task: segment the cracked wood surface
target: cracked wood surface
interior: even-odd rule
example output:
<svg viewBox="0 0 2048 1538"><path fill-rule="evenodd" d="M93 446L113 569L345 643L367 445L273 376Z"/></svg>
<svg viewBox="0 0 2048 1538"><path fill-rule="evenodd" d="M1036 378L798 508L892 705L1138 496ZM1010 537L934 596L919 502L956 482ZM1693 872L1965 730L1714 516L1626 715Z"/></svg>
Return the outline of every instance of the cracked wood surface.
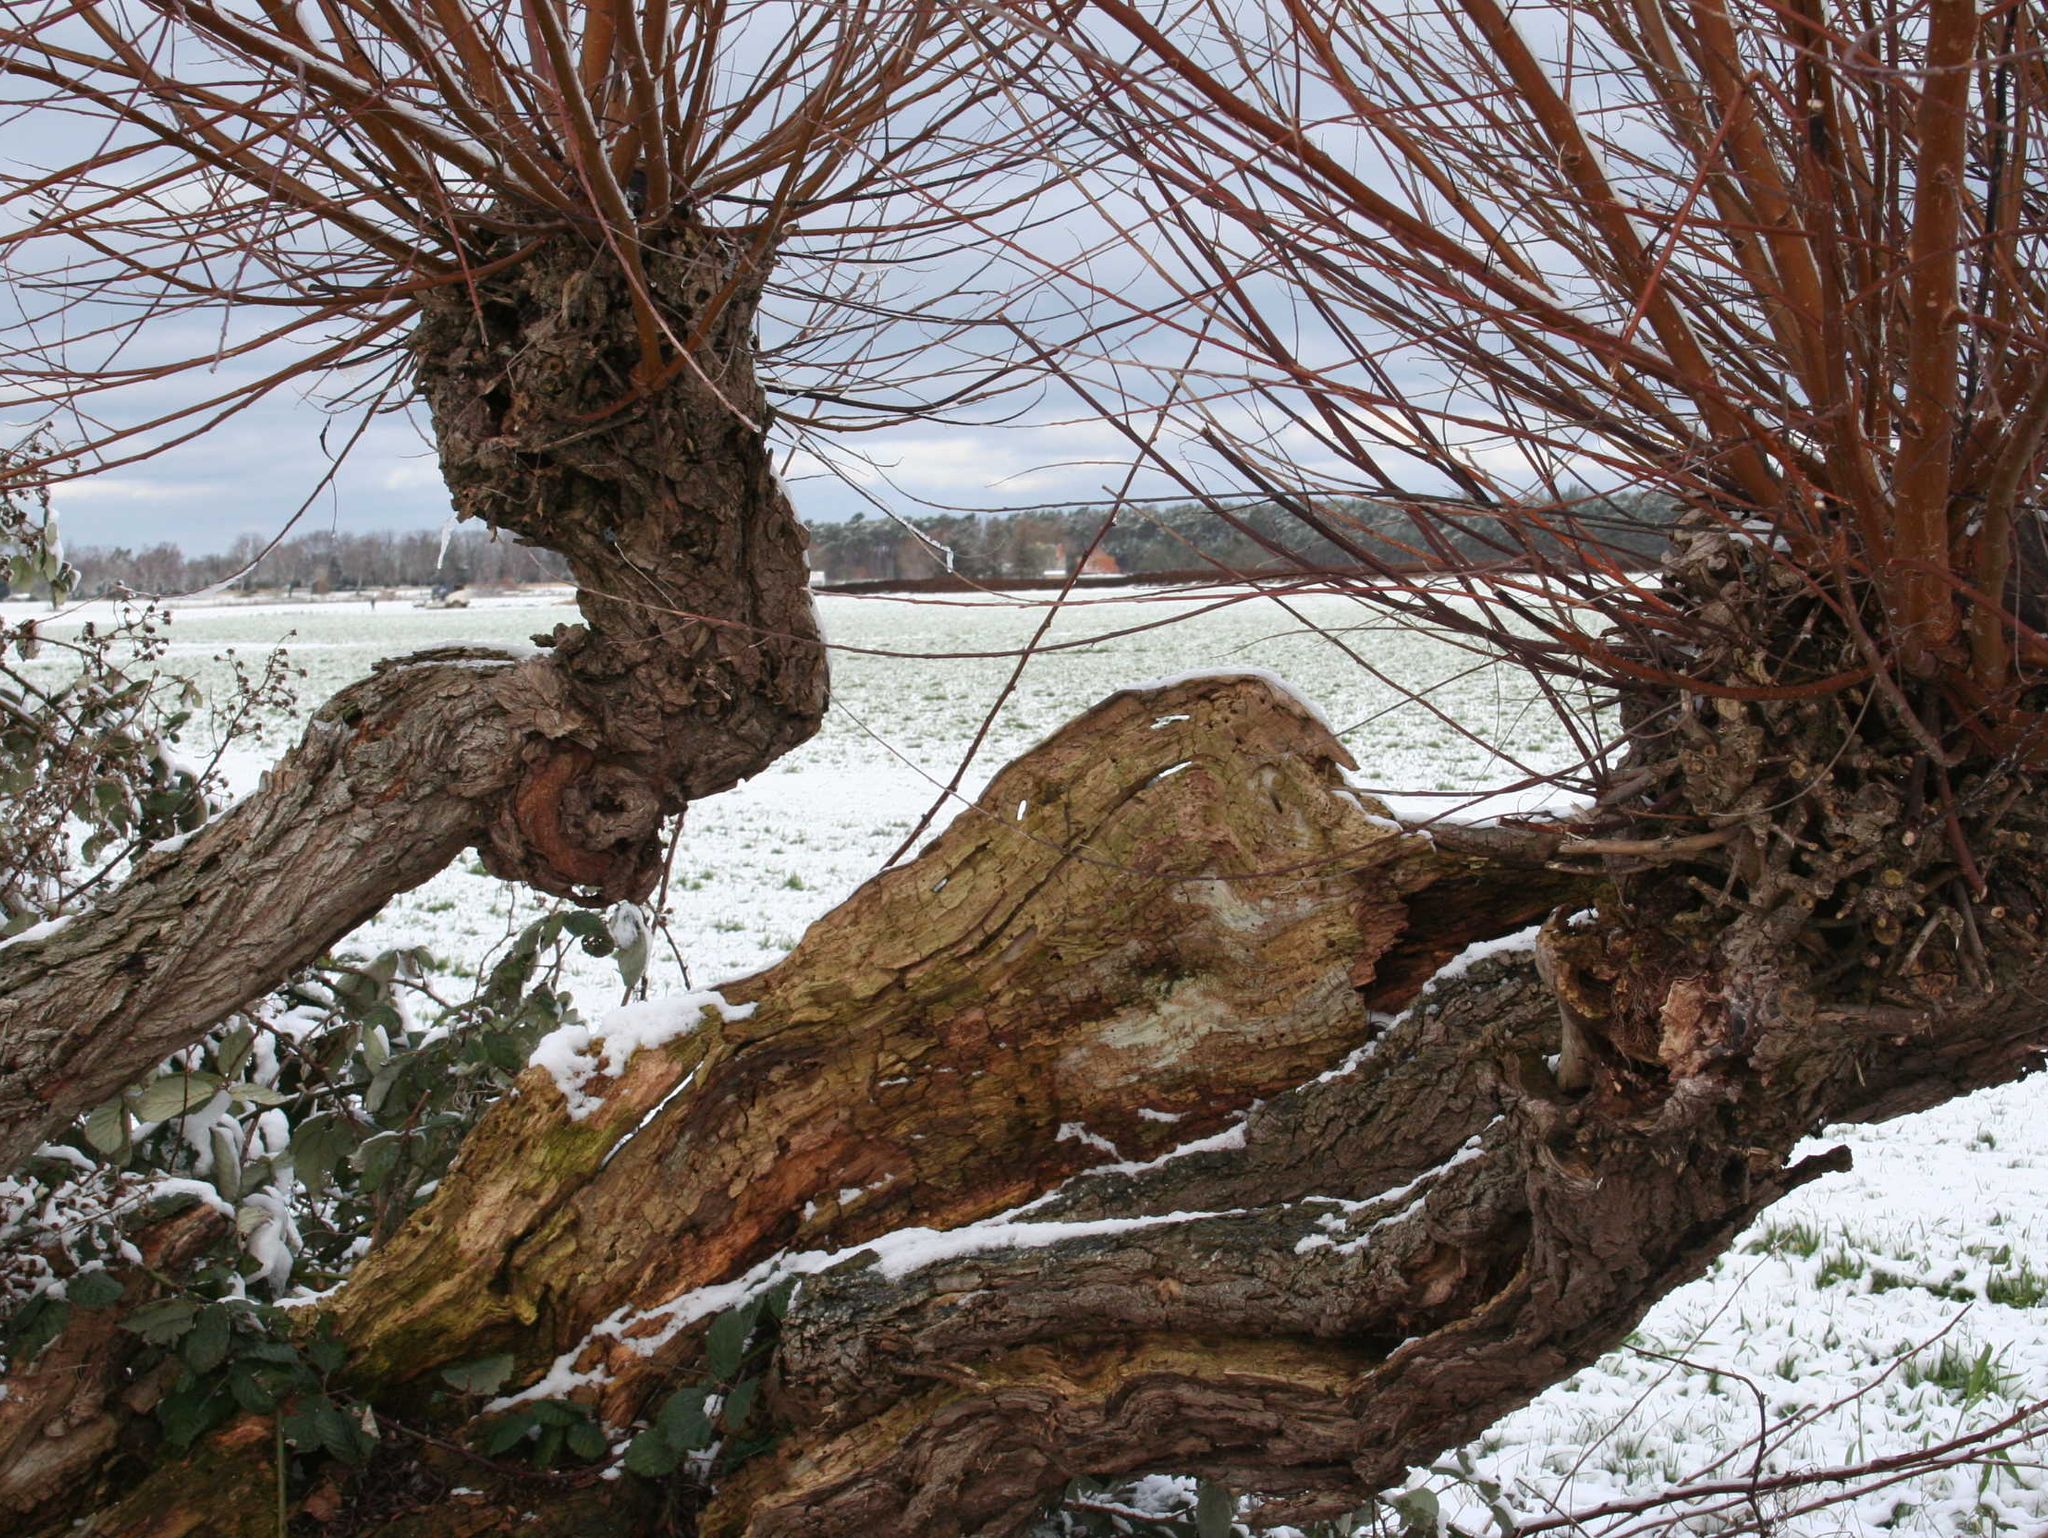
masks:
<svg viewBox="0 0 2048 1538"><path fill-rule="evenodd" d="M642 1358L632 1343L674 1297L738 1274L780 1249L837 1249L907 1225L954 1227L1031 1198L1105 1154L1141 1161L1224 1127L1245 1107L1340 1059L1370 1028L1356 979L1403 937L1410 895L1462 869L1342 787L1343 751L1303 709L1260 679L1224 677L1112 697L1011 767L913 863L882 875L814 927L782 964L722 990L747 1019L706 1018L692 1035L636 1057L587 1121L569 1122L550 1080L533 1070L480 1127L433 1203L360 1271L334 1308L372 1375L418 1374L464 1356L509 1348L534 1370L622 1311L621 1337L586 1347L583 1369L608 1368L607 1411L627 1415L695 1339ZM1509 902L1503 923L1527 922L1548 898L1538 884Z"/></svg>

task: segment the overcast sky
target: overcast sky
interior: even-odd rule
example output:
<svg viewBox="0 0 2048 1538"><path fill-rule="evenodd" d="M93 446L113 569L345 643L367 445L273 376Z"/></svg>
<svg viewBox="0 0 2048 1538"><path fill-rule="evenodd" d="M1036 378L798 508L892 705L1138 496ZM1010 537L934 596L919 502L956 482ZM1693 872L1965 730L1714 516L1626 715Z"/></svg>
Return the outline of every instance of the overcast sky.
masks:
<svg viewBox="0 0 2048 1538"><path fill-rule="evenodd" d="M191 555L227 549L243 534L271 537L310 495L314 497L297 528L353 532L439 528L452 513L431 449L408 419L390 418L372 426L329 486L314 495L329 465L320 443L322 428L337 448L348 427L305 404L274 402L211 431L201 442L147 462L68 483L55 501L67 545L142 545L171 541ZM851 486L804 453L787 462L786 482L800 513L810 521L838 520L881 503L911 516L929 511L917 501L986 508L1103 500L1124 483L1122 438L1109 429L1066 426L1035 431L934 424L860 436L845 446ZM850 459L855 449L875 461L872 470Z"/></svg>
<svg viewBox="0 0 2048 1538"><path fill-rule="evenodd" d="M851 313L897 314L957 297L974 319L951 362L909 345L893 356L903 369L935 371L908 383L894 367L863 371L856 347L849 377L861 388L939 399L1030 336L1051 355L1071 330L1102 350L1079 365L1104 409L1133 411L1132 431L1146 432L1150 409L1198 375L1187 333L1125 326L1162 292L1161 253L1148 249L1148 225L1106 220L1100 178L1035 163L951 195L1003 212L991 235L966 238L979 223L944 226L929 259L916 247L887 247L847 266L845 286L803 275L801 240L780 247L779 273L796 273L779 313L772 293L763 334L801 332L807 280L828 300L841 291ZM71 546L177 544L191 555L228 549L244 536L274 537L298 514L296 532L434 529L451 513L430 444L403 412L377 419L323 486L355 424L281 390L178 448L60 486L55 503ZM950 508L1000 509L1174 494L1163 476L1131 476L1126 435L1086 406L1023 396L985 409L1011 426L929 422L862 434L791 457L784 476L801 517L824 522L885 508L907 516ZM72 376L117 362L141 381L85 403L90 417L52 423L59 443L87 443L113 425L160 420L177 406L225 395L274 368L277 354L240 356L237 345L278 311L159 313L122 342L117 361L71 341L114 326L96 290L71 272L69 247L47 257L33 240L9 252L11 284L0 285L0 323L10 299L20 312L0 328ZM1200 402L1208 426L1287 463L1304 481L1328 487L1356 474L1297 429L1250 419L1243 378L1316 370L1329 348L1318 319L1276 291L1267 315L1285 330L1283 356L1263 364L1222 352ZM77 152L92 124L68 126L44 111L16 121L0 160L0 180L34 178ZM1210 254L1233 270L1233 292L1260 290L1248 237L1221 218L1212 221ZM1446 387L1405 354L1375 356L1371 379L1424 399ZM1500 454L1498 473L1513 475L1520 448L1463 441L1455 421L1442 429L1476 465ZM199 360L200 366L173 379L147 379L148 368L168 359ZM1388 472L1419 493L1450 489L1408 475L1396 456ZM793 368L832 378L797 346ZM1184 282L1196 293L1213 281L1204 262ZM1216 475L1211 486L1242 492L1244 477ZM843 249L828 220L820 252ZM886 230L893 204L865 216ZM832 475L815 455L833 455L843 475ZM1107 315L1099 332L1087 312L1091 303ZM38 271L58 286L36 293Z"/></svg>

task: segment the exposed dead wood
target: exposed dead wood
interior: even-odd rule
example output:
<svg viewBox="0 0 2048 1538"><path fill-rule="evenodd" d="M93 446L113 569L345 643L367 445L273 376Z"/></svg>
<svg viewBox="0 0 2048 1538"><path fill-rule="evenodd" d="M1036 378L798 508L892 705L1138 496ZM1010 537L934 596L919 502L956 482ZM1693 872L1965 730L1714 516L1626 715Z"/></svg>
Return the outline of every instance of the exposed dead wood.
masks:
<svg viewBox="0 0 2048 1538"><path fill-rule="evenodd" d="M94 1477L117 1456L124 1438L132 1439L134 1416L150 1408L163 1384L137 1380L128 1369L138 1343L119 1328L128 1309L162 1294L154 1276L176 1275L220 1236L229 1221L210 1207L197 1206L143 1226L134 1238L142 1264L123 1269L130 1290L123 1307L78 1314L56 1342L37 1359L33 1372L15 1372L5 1379L8 1392L0 1401L0 1513L12 1516L64 1501L81 1481Z"/></svg>
<svg viewBox="0 0 2048 1538"><path fill-rule="evenodd" d="M1359 985L1388 1010L1412 997L1437 941L1411 934L1410 906L1439 882L1461 887L1461 935L1524 926L1562 895L1539 882L1486 889L1469 859L1443 854L1343 787L1344 750L1291 698L1257 678L1224 677L1115 696L999 775L979 801L913 863L882 875L824 921L777 968L730 986L693 1031L585 1087L602 1101L579 1122L546 1074L534 1069L478 1129L434 1201L359 1271L328 1311L355 1351L354 1381L379 1402L404 1406L442 1365L511 1350L526 1382L564 1356L613 1424L625 1423L702 1351L689 1294L740 1275L781 1250L848 1251L902 1227L958 1228L1028 1200L1104 1160L1145 1161L1228 1127L1252 1105L1343 1059L1377 1029ZM1365 1159L1412 1162L1398 1141ZM1375 957L1400 963L1375 980Z"/></svg>
<svg viewBox="0 0 2048 1538"><path fill-rule="evenodd" d="M664 1050L639 1054L587 1121L568 1122L554 1086L535 1073L484 1122L433 1204L358 1273L335 1312L379 1381L508 1348L535 1370L617 1315L576 1365L605 1371L607 1412L623 1418L695 1348L692 1336L643 1358L636 1340L662 1329L672 1299L743 1272L779 1249L838 1249L908 1225L955 1227L1030 1198L1105 1157L1143 1160L1222 1128L1246 1106L1338 1060L1371 1029L1355 981L1404 940L1411 896L1465 867L1395 828L1341 785L1342 749L1292 701L1257 679L1225 678L1115 696L999 775L976 805L912 864L883 875L814 927L783 964L723 990L734 1018L707 1007L699 1028ZM1524 887L1472 908L1471 928L1524 924L1555 896Z"/></svg>

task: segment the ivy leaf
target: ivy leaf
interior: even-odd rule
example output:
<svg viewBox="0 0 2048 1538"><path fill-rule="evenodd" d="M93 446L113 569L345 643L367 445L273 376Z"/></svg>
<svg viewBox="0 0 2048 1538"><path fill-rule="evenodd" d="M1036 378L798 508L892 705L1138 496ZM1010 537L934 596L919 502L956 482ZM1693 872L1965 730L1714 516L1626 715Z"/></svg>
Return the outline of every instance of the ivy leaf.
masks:
<svg viewBox="0 0 2048 1538"><path fill-rule="evenodd" d="M516 1039L502 1031L494 1031L483 1035L469 1048L483 1064L507 1074L515 1074L525 1065L526 1051Z"/></svg>
<svg viewBox="0 0 2048 1538"><path fill-rule="evenodd" d="M201 1436L225 1419L233 1407L233 1400L217 1382L196 1382L166 1396L158 1405L157 1418L164 1431L167 1442L176 1450L185 1451Z"/></svg>
<svg viewBox="0 0 2048 1538"><path fill-rule="evenodd" d="M231 1120L224 1120L209 1128L209 1141L213 1162L211 1181L224 1200L231 1203L237 1201L242 1193L243 1173L241 1161L242 1147L239 1127Z"/></svg>
<svg viewBox="0 0 2048 1538"><path fill-rule="evenodd" d="M404 1145L404 1139L397 1133L381 1131L359 1145L349 1157L350 1166L360 1172L362 1191L374 1193L381 1188L395 1167Z"/></svg>
<svg viewBox="0 0 2048 1538"><path fill-rule="evenodd" d="M320 1443L331 1456L344 1463L353 1465L361 1463L369 1450L366 1438L357 1422L329 1398L323 1395L317 1397L314 1404L314 1412Z"/></svg>
<svg viewBox="0 0 2048 1538"><path fill-rule="evenodd" d="M350 1415L324 1393L306 1397L282 1420L281 1429L291 1444L304 1450L318 1449L345 1463L358 1464L367 1456L369 1439Z"/></svg>
<svg viewBox="0 0 2048 1538"><path fill-rule="evenodd" d="M245 1081L237 1081L225 1085L232 1100L243 1104L262 1107L274 1107L290 1103L295 1097L271 1087Z"/></svg>
<svg viewBox="0 0 2048 1538"><path fill-rule="evenodd" d="M480 1449L486 1457L499 1457L520 1443L536 1427L536 1421L529 1412L522 1410L507 1415L493 1423L486 1431L480 1445Z"/></svg>
<svg viewBox="0 0 2048 1538"><path fill-rule="evenodd" d="M120 1323L122 1328L141 1337L146 1343L157 1346L169 1346L190 1329L200 1307L193 1299L182 1297L167 1297L143 1305L129 1312Z"/></svg>
<svg viewBox="0 0 2048 1538"><path fill-rule="evenodd" d="M320 1333L305 1345L305 1353L316 1371L324 1375L331 1374L339 1370L347 1361L347 1349L333 1336L331 1320L323 1319Z"/></svg>
<svg viewBox="0 0 2048 1538"><path fill-rule="evenodd" d="M373 1071L369 1084L363 1092L364 1109L374 1116L383 1110L395 1086L399 1084L411 1065L410 1055L395 1057L387 1057Z"/></svg>
<svg viewBox="0 0 2048 1538"><path fill-rule="evenodd" d="M587 1418L568 1428L566 1432L566 1444L570 1452L583 1461L590 1462L603 1458L608 1450L607 1440L601 1427Z"/></svg>
<svg viewBox="0 0 2048 1538"><path fill-rule="evenodd" d="M749 1377L734 1385L727 1397L721 1411L721 1422L727 1431L737 1431L743 1426L754 1405L763 1379L757 1377Z"/></svg>
<svg viewBox="0 0 2048 1538"><path fill-rule="evenodd" d="M578 939L583 950L591 956L608 956L615 948L615 942L610 928L602 916L588 911L575 911L561 915L562 927Z"/></svg>
<svg viewBox="0 0 2048 1538"><path fill-rule="evenodd" d="M541 1429L530 1459L531 1466L537 1470L547 1469L557 1461L565 1436L565 1429L558 1425L550 1425Z"/></svg>
<svg viewBox="0 0 2048 1538"><path fill-rule="evenodd" d="M648 964L651 935L644 913L635 903L619 903L608 913L605 923L611 939L616 948L614 955L625 989L630 990L640 982Z"/></svg>
<svg viewBox="0 0 2048 1538"><path fill-rule="evenodd" d="M278 1402L276 1393L258 1372L239 1365L229 1376L229 1386L232 1397L243 1410L256 1414L269 1414L275 1410Z"/></svg>
<svg viewBox="0 0 2048 1538"><path fill-rule="evenodd" d="M35 1298L21 1309L14 1319L10 1337L10 1354L24 1361L34 1358L61 1334L69 1320L70 1306L64 1301L45 1294Z"/></svg>
<svg viewBox="0 0 2048 1538"><path fill-rule="evenodd" d="M731 1380L737 1373L742 1361L746 1341L751 1333L754 1319L754 1304L747 1304L719 1315L710 1326L706 1340L706 1361L710 1373L721 1382Z"/></svg>
<svg viewBox="0 0 2048 1538"><path fill-rule="evenodd" d="M208 1374L220 1366L228 1354L232 1322L227 1309L219 1304L210 1304L200 1309L192 1326L183 1336L178 1345L179 1355L195 1374Z"/></svg>
<svg viewBox="0 0 2048 1538"><path fill-rule="evenodd" d="M629 1445L622 1464L628 1472L644 1478L657 1479L669 1476L679 1467L684 1450L672 1444L658 1427L652 1427L638 1434Z"/></svg>
<svg viewBox="0 0 2048 1538"><path fill-rule="evenodd" d="M117 1099L95 1108L85 1120L84 1139L94 1150L109 1157L117 1157L125 1153L131 1142L126 1104Z"/></svg>
<svg viewBox="0 0 2048 1538"><path fill-rule="evenodd" d="M158 1078L138 1092L133 1102L134 1113L143 1121L162 1122L197 1111L209 1101L222 1082L218 1075L204 1072L189 1072L166 1075Z"/></svg>
<svg viewBox="0 0 2048 1538"><path fill-rule="evenodd" d="M1229 1538L1234 1523L1235 1501L1226 1487L1204 1480L1199 1486L1195 1512L1195 1521L1198 1538Z"/></svg>
<svg viewBox="0 0 2048 1538"><path fill-rule="evenodd" d="M125 1291L123 1284L105 1270L94 1270L81 1273L71 1278L65 1288L67 1299L77 1307L90 1310L109 1306L121 1298Z"/></svg>
<svg viewBox="0 0 2048 1538"><path fill-rule="evenodd" d="M460 1392L479 1395L494 1395L510 1375L515 1359L511 1353L502 1353L445 1368L440 1375L443 1381Z"/></svg>
<svg viewBox="0 0 2048 1538"><path fill-rule="evenodd" d="M1434 1492L1426 1488L1416 1488L1394 1496L1389 1503L1403 1521L1405 1534L1423 1535L1437 1533L1439 1525L1440 1504Z"/></svg>
<svg viewBox="0 0 2048 1538"><path fill-rule="evenodd" d="M301 1374L303 1365L298 1349L287 1341L272 1339L257 1339L243 1343L236 1352L237 1359L293 1369L296 1376Z"/></svg>
<svg viewBox="0 0 2048 1538"><path fill-rule="evenodd" d="M335 1166L354 1149L356 1138L354 1132L339 1116L322 1114L302 1122L293 1132L291 1144L295 1173L310 1195L316 1195L326 1187Z"/></svg>
<svg viewBox="0 0 2048 1538"><path fill-rule="evenodd" d="M709 1390L700 1386L677 1391L666 1400L656 1418L656 1428L677 1452L701 1450L708 1447L714 1438L714 1432L704 1408Z"/></svg>
<svg viewBox="0 0 2048 1538"><path fill-rule="evenodd" d="M615 952L614 960L620 972L624 989L630 990L636 987L645 973L649 958L649 938L643 931L631 945L621 947Z"/></svg>
<svg viewBox="0 0 2048 1538"><path fill-rule="evenodd" d="M231 1077L241 1068L253 1047L256 1033L247 1023L235 1025L224 1033L216 1050L216 1059L220 1072Z"/></svg>

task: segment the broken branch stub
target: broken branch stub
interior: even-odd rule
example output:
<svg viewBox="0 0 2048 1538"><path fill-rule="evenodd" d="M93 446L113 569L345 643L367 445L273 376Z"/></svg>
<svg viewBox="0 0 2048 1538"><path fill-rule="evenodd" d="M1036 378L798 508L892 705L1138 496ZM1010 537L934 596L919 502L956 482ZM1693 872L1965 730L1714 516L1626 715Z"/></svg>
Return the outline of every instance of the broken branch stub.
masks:
<svg viewBox="0 0 2048 1538"><path fill-rule="evenodd" d="M530 1377L561 1354L582 1378L602 1378L607 1415L627 1417L692 1349L675 1300L740 1275L781 1250L837 1250L907 1226L950 1228L1033 1198L1076 1171L1109 1159L1143 1160L1226 1127L1245 1107L1339 1060L1370 1028L1355 985L1362 964L1397 947L1412 893L1461 870L1342 785L1346 754L1304 707L1260 678L1228 675L1112 697L1011 766L912 863L883 874L818 923L777 967L723 988L724 1005L666 1046L635 1055L582 1121L538 1069L485 1120L432 1204L360 1271L333 1308L371 1377L413 1376L462 1357L511 1349ZM1501 923L1527 922L1524 891Z"/></svg>

